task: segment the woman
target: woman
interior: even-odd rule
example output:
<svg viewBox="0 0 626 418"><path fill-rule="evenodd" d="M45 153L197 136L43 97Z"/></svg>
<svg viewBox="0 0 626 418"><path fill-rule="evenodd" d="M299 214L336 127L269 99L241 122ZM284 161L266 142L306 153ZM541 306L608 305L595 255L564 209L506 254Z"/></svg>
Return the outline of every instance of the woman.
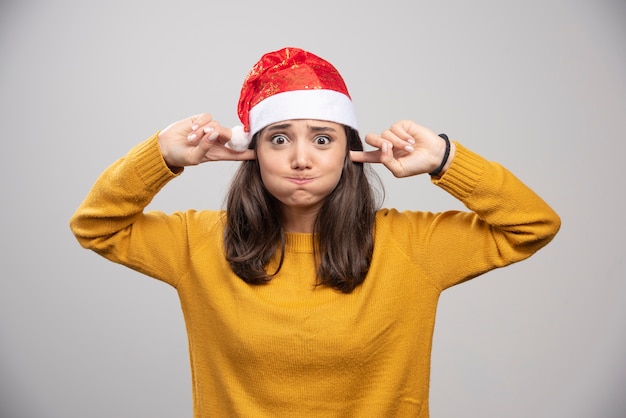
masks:
<svg viewBox="0 0 626 418"><path fill-rule="evenodd" d="M489 271L527 258L548 243L560 228L560 218L543 200L500 165L486 160L457 143L409 120L399 121L379 135L369 134L364 140L376 150L365 153L358 135L354 109L341 75L329 62L298 48L286 48L265 54L251 70L243 85L237 112L244 126L228 130L205 113L176 122L136 147L102 174L70 222L79 243L111 260L171 284L178 292L187 326L192 372L195 417L248 417L427 417L431 347L437 299L444 289ZM170 214L143 210L158 191L187 166L217 160L243 160L231 186L225 211L189 211ZM383 163L397 178L429 173L433 183L462 201L470 211L434 213L378 209L363 163Z"/></svg>

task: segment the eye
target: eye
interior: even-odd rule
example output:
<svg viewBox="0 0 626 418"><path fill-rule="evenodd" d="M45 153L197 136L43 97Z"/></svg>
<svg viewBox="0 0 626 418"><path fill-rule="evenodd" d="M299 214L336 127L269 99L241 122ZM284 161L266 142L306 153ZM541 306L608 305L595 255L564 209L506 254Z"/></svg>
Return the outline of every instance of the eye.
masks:
<svg viewBox="0 0 626 418"><path fill-rule="evenodd" d="M332 141L330 137L323 135L322 135L315 137L315 139L314 140L317 145L327 145L331 143Z"/></svg>
<svg viewBox="0 0 626 418"><path fill-rule="evenodd" d="M284 135L280 134L275 134L277 135L273 135L270 139L270 142L275 145L282 145L288 142L288 138Z"/></svg>

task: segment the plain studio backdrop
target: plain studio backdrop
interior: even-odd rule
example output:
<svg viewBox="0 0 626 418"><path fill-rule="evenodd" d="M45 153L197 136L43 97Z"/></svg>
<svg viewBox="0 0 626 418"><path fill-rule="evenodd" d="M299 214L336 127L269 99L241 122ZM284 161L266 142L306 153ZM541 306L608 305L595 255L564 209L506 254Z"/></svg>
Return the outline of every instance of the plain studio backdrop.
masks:
<svg viewBox="0 0 626 418"><path fill-rule="evenodd" d="M155 1L2 0L0 11L0 123L3 147L0 183L2 188L0 310L0 417L9 418L191 417L191 379L183 318L174 289L81 249L68 228L68 220L102 170L138 143L175 120L206 111L227 127L237 124L236 107L240 86L249 69L263 53L286 46L303 47L333 62L345 78L357 109L361 133L380 132L397 120L407 117L458 140L486 157L503 163L548 201L562 217L563 228L553 242L530 259L450 289L441 296L434 339L430 401L432 417L518 417L619 418L626 414L626 297L624 172L626 117L626 4L623 0L441 1ZM187 169L182 177L170 183L149 207L169 212L189 208L220 209L235 163L213 163ZM423 176L398 180L380 170L387 189L386 207L436 211L463 207Z"/></svg>

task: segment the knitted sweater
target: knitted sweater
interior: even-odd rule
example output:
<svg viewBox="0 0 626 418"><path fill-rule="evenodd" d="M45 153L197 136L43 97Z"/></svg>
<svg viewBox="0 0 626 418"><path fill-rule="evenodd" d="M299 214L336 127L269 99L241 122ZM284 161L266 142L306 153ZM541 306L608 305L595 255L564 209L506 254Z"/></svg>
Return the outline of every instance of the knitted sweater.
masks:
<svg viewBox="0 0 626 418"><path fill-rule="evenodd" d="M284 265L268 285L249 285L235 275L223 255L224 211L189 211L170 214L144 210L156 193L175 176L164 163L155 134L105 170L69 223L80 244L111 260L171 284L178 293L186 324L192 372L194 417L429 417L428 406L431 348L438 297L444 289L488 271L527 258L549 242L559 229L560 219L545 202L500 165L489 162L458 144L455 158L447 173L432 182L462 201L471 211L435 213L384 209L377 212L373 258L365 282L348 295L326 287L316 286L311 234L288 233Z"/></svg>

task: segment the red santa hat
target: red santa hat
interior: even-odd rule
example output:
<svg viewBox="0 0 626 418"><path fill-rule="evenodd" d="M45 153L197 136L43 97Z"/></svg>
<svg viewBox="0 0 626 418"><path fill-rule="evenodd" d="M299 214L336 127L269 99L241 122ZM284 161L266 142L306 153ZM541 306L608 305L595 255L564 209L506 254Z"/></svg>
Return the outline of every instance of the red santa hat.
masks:
<svg viewBox="0 0 626 418"><path fill-rule="evenodd" d="M336 68L325 60L311 53L298 48L289 47L264 54L247 75L242 86L238 107L238 115L243 125L232 129L232 137L227 145L234 150L241 151L246 150L253 135L270 124L291 119L314 119L335 122L357 129L355 111L345 83Z"/></svg>

